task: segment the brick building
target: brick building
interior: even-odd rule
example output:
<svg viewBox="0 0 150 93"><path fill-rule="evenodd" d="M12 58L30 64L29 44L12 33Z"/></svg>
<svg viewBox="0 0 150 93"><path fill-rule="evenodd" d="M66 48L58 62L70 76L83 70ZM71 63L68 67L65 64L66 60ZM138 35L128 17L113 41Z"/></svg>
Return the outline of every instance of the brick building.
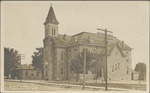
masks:
<svg viewBox="0 0 150 93"><path fill-rule="evenodd" d="M45 29L45 37L43 41L44 45L44 63L48 65L45 65L45 71L49 70L48 71L48 80L65 80L70 79L70 80L74 78L74 76L70 70L70 64L71 60L85 48L86 48L90 51L96 52L99 54L104 54L105 50L104 49L104 34L102 33L96 33L82 32L71 36L69 35L64 34L59 34L59 22L58 22L54 13L53 7L50 7L46 20L44 23ZM131 65L131 51L132 49L122 41L121 41L112 35L110 35L108 34L109 41L108 42L108 80L131 80L131 70L132 72ZM104 77L105 75L105 69L102 68L104 67L100 67L99 71L100 75L99 77ZM101 56L101 61L105 61L104 56ZM85 45L86 43L86 47Z"/></svg>

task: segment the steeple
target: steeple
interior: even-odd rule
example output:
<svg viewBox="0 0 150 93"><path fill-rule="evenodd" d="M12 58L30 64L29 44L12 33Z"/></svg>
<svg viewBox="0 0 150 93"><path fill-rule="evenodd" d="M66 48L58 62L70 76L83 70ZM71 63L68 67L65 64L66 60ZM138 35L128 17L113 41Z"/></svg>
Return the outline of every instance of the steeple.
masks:
<svg viewBox="0 0 150 93"><path fill-rule="evenodd" d="M45 26L45 37L50 37L48 36L53 37L58 37L58 25L59 23L56 18L52 5L51 5L45 22L44 24Z"/></svg>
<svg viewBox="0 0 150 93"><path fill-rule="evenodd" d="M52 5L51 5L47 16L46 20L44 24L45 25L49 23L56 24L58 25L59 23L56 18Z"/></svg>

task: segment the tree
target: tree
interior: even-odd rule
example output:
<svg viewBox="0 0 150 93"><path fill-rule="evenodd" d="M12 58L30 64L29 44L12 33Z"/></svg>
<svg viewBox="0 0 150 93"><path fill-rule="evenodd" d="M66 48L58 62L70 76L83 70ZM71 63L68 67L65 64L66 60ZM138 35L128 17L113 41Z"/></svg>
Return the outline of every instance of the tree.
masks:
<svg viewBox="0 0 150 93"><path fill-rule="evenodd" d="M146 78L146 64L144 63L140 63L136 64L136 66L134 70L138 72L139 72L139 79L141 80L145 80Z"/></svg>
<svg viewBox="0 0 150 93"><path fill-rule="evenodd" d="M80 72L81 73L83 73L83 67L84 63L83 65L84 61L84 52L83 51L73 59L71 60L71 64L70 71L74 72L77 76L76 81L78 82ZM96 53L93 53L89 51L87 51L86 56L86 71L85 71L87 74L88 70L92 69L93 71L93 67L95 67L97 63L98 60L96 59L98 59Z"/></svg>
<svg viewBox="0 0 150 93"><path fill-rule="evenodd" d="M12 71L19 67L21 59L19 53L18 55L18 51L13 49L14 48L4 48L4 75L7 76L8 79L9 75L13 76L15 74L11 72L14 72Z"/></svg>
<svg viewBox="0 0 150 93"><path fill-rule="evenodd" d="M32 56L32 66L34 66L34 67L39 69L43 69L43 48L36 48L37 51L33 53L35 54L33 55Z"/></svg>

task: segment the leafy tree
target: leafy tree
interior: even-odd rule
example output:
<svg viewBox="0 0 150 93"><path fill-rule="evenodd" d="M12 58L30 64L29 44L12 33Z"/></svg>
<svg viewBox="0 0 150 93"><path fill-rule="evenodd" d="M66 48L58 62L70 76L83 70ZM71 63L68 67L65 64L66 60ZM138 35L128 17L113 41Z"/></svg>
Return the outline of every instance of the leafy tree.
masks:
<svg viewBox="0 0 150 93"><path fill-rule="evenodd" d="M36 48L37 51L33 53L35 54L32 55L32 66L34 66L34 67L39 69L43 69L43 48Z"/></svg>
<svg viewBox="0 0 150 93"><path fill-rule="evenodd" d="M146 78L146 64L144 63L139 63L137 64L136 65L136 66L134 70L140 73L139 78L141 80L145 80Z"/></svg>
<svg viewBox="0 0 150 93"><path fill-rule="evenodd" d="M44 62L43 58L44 60L43 55L43 48L36 48L37 51L33 53L35 54L33 55L32 56L32 66L33 66L37 69L43 70L42 71L42 79L44 79L44 71L43 66L44 66L43 62L44 64L43 60Z"/></svg>
<svg viewBox="0 0 150 93"><path fill-rule="evenodd" d="M4 75L7 76L8 79L10 73L12 77L14 74L13 72L12 74L13 70L14 70L19 67L21 59L19 53L18 55L18 51L13 49L14 48L4 48Z"/></svg>
<svg viewBox="0 0 150 93"><path fill-rule="evenodd" d="M76 81L78 82L80 72L81 73L83 73L84 58L84 53L82 50L82 52L73 59L72 58L71 64L70 71L74 72L77 76ZM98 57L97 59L98 55L96 53L92 53L89 51L87 51L86 54L86 71L85 71L87 74L88 70L91 70L92 68L92 71L94 66L95 68L98 62Z"/></svg>

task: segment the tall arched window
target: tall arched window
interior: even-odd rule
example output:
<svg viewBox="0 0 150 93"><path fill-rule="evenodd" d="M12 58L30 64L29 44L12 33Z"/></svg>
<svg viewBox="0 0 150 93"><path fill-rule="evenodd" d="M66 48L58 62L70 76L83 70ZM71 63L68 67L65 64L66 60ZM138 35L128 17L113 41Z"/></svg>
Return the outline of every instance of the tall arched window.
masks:
<svg viewBox="0 0 150 93"><path fill-rule="evenodd" d="M28 71L26 71L26 76L28 76Z"/></svg>
<svg viewBox="0 0 150 93"><path fill-rule="evenodd" d="M129 74L129 67L127 65L127 74Z"/></svg>
<svg viewBox="0 0 150 93"><path fill-rule="evenodd" d="M115 64L115 72L117 69L117 64Z"/></svg>
<svg viewBox="0 0 150 93"><path fill-rule="evenodd" d="M112 72L114 72L114 65L112 65Z"/></svg>
<svg viewBox="0 0 150 93"><path fill-rule="evenodd" d="M31 76L33 76L33 70L31 73Z"/></svg>
<svg viewBox="0 0 150 93"><path fill-rule="evenodd" d="M55 36L55 29L53 29L54 32L53 33Z"/></svg>
<svg viewBox="0 0 150 93"><path fill-rule="evenodd" d="M64 55L62 50L61 52L61 61L65 60L64 59Z"/></svg>
<svg viewBox="0 0 150 93"><path fill-rule="evenodd" d="M46 72L46 76L48 76L47 73L47 69Z"/></svg>
<svg viewBox="0 0 150 93"><path fill-rule="evenodd" d="M65 74L64 73L64 71L62 67L61 69L61 75Z"/></svg>
<svg viewBox="0 0 150 93"><path fill-rule="evenodd" d="M74 49L74 56L78 55L77 54L77 49Z"/></svg>
<svg viewBox="0 0 150 93"><path fill-rule="evenodd" d="M39 76L39 72L37 70L37 76Z"/></svg>

